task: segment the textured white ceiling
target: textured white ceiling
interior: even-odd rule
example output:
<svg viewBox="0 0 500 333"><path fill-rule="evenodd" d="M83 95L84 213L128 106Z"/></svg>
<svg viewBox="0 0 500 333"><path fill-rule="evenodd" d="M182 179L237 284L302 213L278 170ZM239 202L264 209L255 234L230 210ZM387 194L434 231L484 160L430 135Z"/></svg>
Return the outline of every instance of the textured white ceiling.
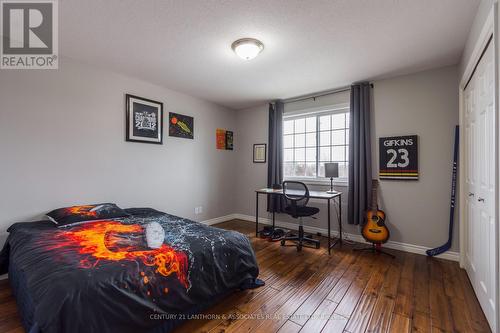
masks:
<svg viewBox="0 0 500 333"><path fill-rule="evenodd" d="M354 81L386 77L458 63L480 0L248 0L83 0L60 0L60 53L65 56L134 76L235 109L249 107L275 98L286 98L348 85ZM259 38L265 45L265 49L257 59L246 62L237 57L230 48L232 41L244 37Z"/></svg>

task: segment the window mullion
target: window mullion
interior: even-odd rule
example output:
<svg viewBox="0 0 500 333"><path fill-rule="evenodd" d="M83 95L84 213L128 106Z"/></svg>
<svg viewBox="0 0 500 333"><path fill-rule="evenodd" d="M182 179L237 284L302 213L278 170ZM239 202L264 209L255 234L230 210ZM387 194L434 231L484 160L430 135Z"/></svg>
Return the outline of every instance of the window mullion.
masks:
<svg viewBox="0 0 500 333"><path fill-rule="evenodd" d="M330 137L330 148L329 146L330 154L330 163L332 163L334 159L333 154L333 146L334 148L333 136L334 120L332 115L330 115L330 133L329 131Z"/></svg>
<svg viewBox="0 0 500 333"><path fill-rule="evenodd" d="M320 130L319 125L320 127L319 120L319 116L316 116L316 178L319 178L319 172L320 148L319 142L320 138Z"/></svg>
<svg viewBox="0 0 500 333"><path fill-rule="evenodd" d="M346 161L348 157L347 156L348 152L347 147L348 142L347 133L347 117L350 115L345 113L344 118L344 157L343 165L344 171L347 166L347 161Z"/></svg>
<svg viewBox="0 0 500 333"><path fill-rule="evenodd" d="M295 120L293 120L293 124L292 139L293 139L292 143L293 163L292 162L293 168L293 173L295 173L296 160L295 155Z"/></svg>
<svg viewBox="0 0 500 333"><path fill-rule="evenodd" d="M330 127L327 133L329 134L321 132L320 123L321 123L320 116L326 116L326 114L307 115L300 117L293 117L296 119L290 119L292 123L292 128L290 128L290 148L292 151L287 155L291 155L289 163L284 167L289 167L289 175L284 176L310 178L307 176L308 164L308 157L307 159L308 149L313 149L312 145L308 147L307 139L308 133L314 133L312 132L307 132L307 119L314 120L316 125L315 132L315 150L316 154L315 161L315 175L314 179L319 179L320 166L321 161L321 133L329 135L330 140L329 144L324 148L329 149L330 161L331 163L334 159L334 148L338 146L338 150L342 149L344 156L343 160L338 160L339 163L343 165L347 165L349 140L348 130L350 130L347 125L349 113L345 112L343 128L339 128L333 129L334 125L337 127L341 124L334 123L333 111L329 116ZM344 140L343 144L338 144L341 142L339 141L334 142L334 132L343 129ZM305 144L298 148L298 135L304 136ZM306 127L303 129L297 129L295 123L298 119ZM297 163L303 164L305 170L301 170L297 175L296 171ZM299 162L296 150L300 150L304 157Z"/></svg>

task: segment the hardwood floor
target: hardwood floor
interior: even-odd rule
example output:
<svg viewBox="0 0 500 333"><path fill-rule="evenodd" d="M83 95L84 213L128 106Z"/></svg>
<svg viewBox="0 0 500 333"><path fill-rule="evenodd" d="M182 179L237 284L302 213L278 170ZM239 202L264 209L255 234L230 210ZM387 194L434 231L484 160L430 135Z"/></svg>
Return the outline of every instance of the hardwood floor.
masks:
<svg viewBox="0 0 500 333"><path fill-rule="evenodd" d="M209 332L338 332L491 332L464 270L460 269L457 263L398 251L390 251L396 258L352 251L353 245L337 246L329 257L326 250L326 239L322 239L321 250L305 249L299 253L292 247L281 247L279 242L270 242L254 237L254 224L243 221L233 220L216 226L236 230L249 236L255 250L261 272L259 277L267 282L264 287L235 293L205 313L216 319L203 318L187 322L178 328L174 333ZM12 296L7 281L0 281L0 332L23 332Z"/></svg>
<svg viewBox="0 0 500 333"><path fill-rule="evenodd" d="M16 304L11 292L8 282L8 280L0 280L0 332L19 333L24 332L23 328L22 328L19 316L18 316Z"/></svg>

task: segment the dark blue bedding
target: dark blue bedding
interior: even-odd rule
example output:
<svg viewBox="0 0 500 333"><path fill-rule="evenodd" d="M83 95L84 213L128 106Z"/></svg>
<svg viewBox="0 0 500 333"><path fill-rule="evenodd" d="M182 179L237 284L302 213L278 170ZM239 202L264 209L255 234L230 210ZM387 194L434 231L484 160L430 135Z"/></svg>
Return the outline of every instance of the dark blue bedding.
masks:
<svg viewBox="0 0 500 333"><path fill-rule="evenodd" d="M52 222L45 221L13 224L8 230L9 236L0 256L0 274L9 271L9 277L25 329L34 332L169 332L189 314L199 313L237 289L251 286L258 276L258 269L254 253L247 237L237 232L215 228L167 214L148 209L128 209L131 217L109 221L91 222L59 230ZM149 240L145 240L146 229L152 224L159 224L165 233L163 245L156 248L149 248Z"/></svg>

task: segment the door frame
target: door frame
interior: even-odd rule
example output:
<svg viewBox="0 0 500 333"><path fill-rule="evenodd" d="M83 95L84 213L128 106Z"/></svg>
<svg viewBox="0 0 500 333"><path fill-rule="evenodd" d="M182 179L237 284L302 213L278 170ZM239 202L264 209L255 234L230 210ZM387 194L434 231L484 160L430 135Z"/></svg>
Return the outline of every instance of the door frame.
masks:
<svg viewBox="0 0 500 333"><path fill-rule="evenodd" d="M465 110L464 99L464 89L476 66L491 36L493 35L492 44L494 48L494 63L495 75L494 79L495 121L495 158L496 162L495 173L496 180L495 201L495 237L496 247L495 260L496 264L495 281L499 282L499 270L500 264L499 249L499 233L500 229L498 224L499 210L499 187L500 183L499 174L499 167L500 163L499 152L500 143L499 136L499 76L500 78L498 59L499 54L498 15L498 4L495 2L490 11L479 36L476 42L471 56L466 66L464 73L460 79L459 84L459 114L460 136L460 151L459 166L465 165L464 125L464 114ZM459 242L460 253L459 262L461 268L465 268L466 250L467 217L465 214L466 182L464 169L459 168ZM495 320L496 326L494 331L500 332L499 312L500 289L497 283L495 298L495 306L496 310Z"/></svg>

